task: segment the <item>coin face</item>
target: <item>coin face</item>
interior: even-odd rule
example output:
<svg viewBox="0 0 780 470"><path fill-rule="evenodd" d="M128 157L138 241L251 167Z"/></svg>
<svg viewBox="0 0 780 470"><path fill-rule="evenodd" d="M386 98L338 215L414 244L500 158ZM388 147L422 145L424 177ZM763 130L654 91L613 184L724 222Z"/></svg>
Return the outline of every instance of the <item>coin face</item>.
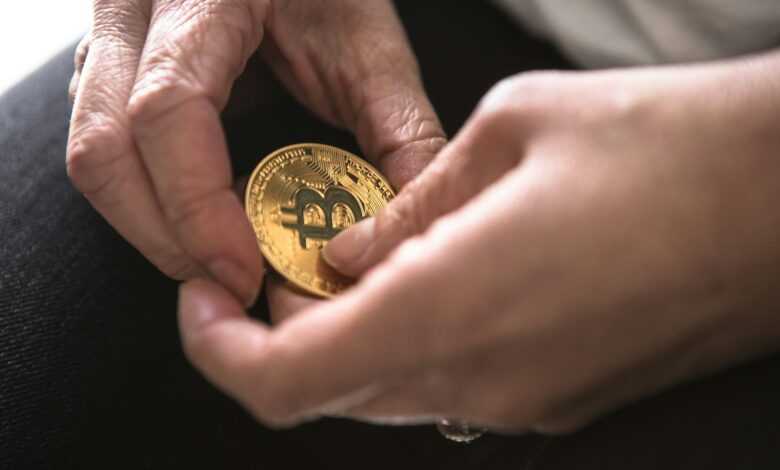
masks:
<svg viewBox="0 0 780 470"><path fill-rule="evenodd" d="M294 285L310 293L325 297L333 296L348 287L352 281L336 272L323 261L320 253L329 240L342 230L363 219L374 215L394 197L394 191L385 178L369 163L350 153L335 147L318 144L297 144L275 151L260 162L251 176L246 189L245 202L246 211L255 232L262 254L272 267Z"/></svg>

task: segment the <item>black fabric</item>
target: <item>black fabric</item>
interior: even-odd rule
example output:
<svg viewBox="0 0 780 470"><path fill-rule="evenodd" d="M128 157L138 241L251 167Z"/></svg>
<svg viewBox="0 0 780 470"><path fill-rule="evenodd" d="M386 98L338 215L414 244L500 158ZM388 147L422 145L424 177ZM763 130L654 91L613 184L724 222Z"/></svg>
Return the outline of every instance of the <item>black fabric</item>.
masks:
<svg viewBox="0 0 780 470"><path fill-rule="evenodd" d="M187 364L181 352L175 324L176 284L162 276L116 234L70 185L64 171L64 157L69 111L65 93L72 68L72 50L66 51L0 99L0 468L312 468L351 468L702 469L780 469L779 358L771 358L659 396L623 410L574 435L559 438L487 436L467 446L447 442L431 427L381 428L340 420L326 420L287 431L270 431L257 424L243 410L208 384ZM550 46L521 34L504 18L481 2L403 1L398 5L420 60L430 95L450 134L458 129L480 97L497 80L522 70L567 67L566 61ZM264 153L297 141L320 141L355 149L353 138L318 122L273 85L266 89L264 108L225 121L236 173L245 175Z"/></svg>

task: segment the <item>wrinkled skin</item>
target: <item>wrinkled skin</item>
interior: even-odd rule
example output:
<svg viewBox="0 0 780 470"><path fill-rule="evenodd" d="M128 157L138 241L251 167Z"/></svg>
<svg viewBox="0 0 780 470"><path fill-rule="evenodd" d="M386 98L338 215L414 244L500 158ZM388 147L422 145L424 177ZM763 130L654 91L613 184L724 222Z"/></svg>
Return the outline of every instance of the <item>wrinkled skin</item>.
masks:
<svg viewBox="0 0 780 470"><path fill-rule="evenodd" d="M420 172L445 143L443 131L423 89L415 59L390 0L312 0L94 0L94 28L79 46L71 89L74 104L67 158L68 173L74 184L113 227L167 275L181 280L207 276L225 286L247 306L256 300L265 272L251 227L234 192L229 158L219 118L234 85L251 57L259 53L292 94L321 118L354 132L363 151L399 188ZM246 106L248 102L240 97L232 101ZM253 90L256 97L264 90Z"/></svg>
<svg viewBox="0 0 780 470"><path fill-rule="evenodd" d="M443 416L463 419L500 431L564 432L578 429L605 412L665 388L777 349L780 344L780 198L777 119L780 57L777 53L713 64L582 73L537 73L509 78L491 90L456 137L383 213L342 233L326 247L325 257L335 268L361 278L355 287L331 301L310 301L275 290L269 298L279 325L270 327L247 317L234 297L216 283L198 279L183 285L180 295L180 326L186 354L205 375L267 424L284 426L331 414L384 423L427 422Z"/></svg>

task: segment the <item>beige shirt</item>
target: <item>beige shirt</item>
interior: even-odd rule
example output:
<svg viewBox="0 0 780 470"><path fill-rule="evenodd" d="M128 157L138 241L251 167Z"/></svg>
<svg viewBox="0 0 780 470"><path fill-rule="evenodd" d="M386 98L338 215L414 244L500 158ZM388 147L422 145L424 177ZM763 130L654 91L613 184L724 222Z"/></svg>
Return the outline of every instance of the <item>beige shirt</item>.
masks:
<svg viewBox="0 0 780 470"><path fill-rule="evenodd" d="M707 60L744 54L780 46L780 0L492 0L526 27L553 40L574 60L587 67L602 67Z"/></svg>

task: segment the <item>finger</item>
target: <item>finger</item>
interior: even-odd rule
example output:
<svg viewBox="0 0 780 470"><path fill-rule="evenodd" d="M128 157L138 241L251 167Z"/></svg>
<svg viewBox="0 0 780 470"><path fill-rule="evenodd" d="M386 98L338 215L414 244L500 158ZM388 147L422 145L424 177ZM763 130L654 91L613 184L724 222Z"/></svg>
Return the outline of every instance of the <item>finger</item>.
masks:
<svg viewBox="0 0 780 470"><path fill-rule="evenodd" d="M183 347L190 361L212 382L240 402L260 420L269 425L282 426L318 415L299 407L298 395L307 394L294 383L286 382L280 375L289 373L289 367L294 365L285 362L288 347L294 345L277 338L264 326L246 316L237 300L219 285L206 280L196 279L185 284L180 288L179 311L179 324ZM329 405L341 409L352 406L373 395L364 393L353 393L351 398L342 396ZM327 405L323 404L319 408L326 409Z"/></svg>
<svg viewBox="0 0 780 470"><path fill-rule="evenodd" d="M447 346L439 337L451 335L442 325L442 311L461 318L460 308L472 308L474 303L451 293L448 284L464 282L461 278L467 271L461 267L441 265L433 261L422 269L416 261L418 248L410 247L392 267L376 271L355 288L329 302L320 302L281 323L271 334L263 357L248 365L243 375L257 378L255 389L235 392L247 394L242 401L249 401L249 396L262 395L262 400L253 402L255 415L274 423L290 423L323 413L333 413L355 406L381 392L382 384L398 376L413 374L439 361ZM443 260L438 250L451 250L447 243L437 243L435 248L427 249L434 259ZM439 272L460 272L445 280ZM448 326L459 328L457 319Z"/></svg>
<svg viewBox="0 0 780 470"><path fill-rule="evenodd" d="M293 11L296 6L288 2L274 2L275 14L271 17L274 40L263 45L263 55L287 87L303 102L328 121L347 128L354 133L366 157L378 166L396 188L402 187L422 170L446 142L446 136L427 96L420 78L419 67L391 1L384 0L372 2L344 2L340 9L348 12L337 19L332 14L316 33L301 35L298 30L310 30L311 12L324 6L301 1L298 6L302 11ZM274 23L273 18L285 18Z"/></svg>
<svg viewBox="0 0 780 470"><path fill-rule="evenodd" d="M372 71L378 76L360 82L356 96L353 100L355 109L354 117L349 126L354 133L360 146L369 159L374 162L396 188L402 188L420 174L424 169L446 145L447 139L437 115L427 96L416 70L418 66L410 53L400 63L407 63L409 69L415 71L402 75L401 79L384 74L379 70Z"/></svg>
<svg viewBox="0 0 780 470"><path fill-rule="evenodd" d="M362 321L352 314L358 306L353 301L320 303L313 309L292 317L270 332L244 315L240 304L219 285L201 280L188 282L181 290L179 311L181 332L184 348L193 364L220 388L240 401L264 423L277 426L292 424L327 411L351 408L374 395L374 381L400 366L396 360L410 352L406 337L396 334L378 349L376 340L381 331L364 331L377 326L361 325ZM385 367L368 367L368 362L375 356L396 359L388 361ZM414 365L413 361L406 359L406 365Z"/></svg>
<svg viewBox="0 0 780 470"><path fill-rule="evenodd" d="M456 139L445 148L429 166L374 218L367 219L340 234L328 243L322 252L325 260L336 269L351 277L357 277L382 260L405 239L425 231L437 218L458 208L518 164L523 154L523 149L495 145L495 142L510 142L516 139L506 139L506 133L521 133L522 129L510 128L503 115L496 115L477 112L466 125Z"/></svg>
<svg viewBox="0 0 780 470"><path fill-rule="evenodd" d="M521 262L526 258L516 256L516 246L523 243L524 233L507 232L506 227L516 225L516 218L533 205L533 199L524 199L517 187L523 187L536 175L532 172L511 171L507 177L461 209L445 217L427 233L407 241L387 260L363 278L358 285L330 302L323 303L288 320L279 330L279 338L296 343L293 353L277 363L284 372L276 376L280 383L294 383L303 390L292 409L310 409L342 395L369 387L380 387L384 384L448 367L464 357L474 357L474 351L483 351L506 339L507 329L504 313L510 306L507 302L528 281L520 273L511 283L496 273L490 264L475 262L484 258L487 246L491 257ZM460 408L465 399L459 392L459 383L436 379L431 394L441 401L425 403L417 410L423 414ZM475 329L474 312L488 312L480 318L479 330ZM504 204L508 197L513 197L515 205ZM481 370L467 363L466 370Z"/></svg>
<svg viewBox="0 0 780 470"><path fill-rule="evenodd" d="M357 86L349 88L348 126L354 133L363 151L375 162L396 188L401 188L418 175L433 159L446 143L447 139L437 115L425 92L418 64L410 46L403 27L393 7L392 2L375 2L364 8L371 8L373 15L362 22L362 28L356 28L349 42L360 46L349 50L356 50L358 56L353 59L358 77L354 82ZM400 44L393 48L387 38L399 38ZM363 34L378 36L373 40L364 40ZM384 49L380 44L389 44Z"/></svg>
<svg viewBox="0 0 780 470"><path fill-rule="evenodd" d="M185 251L247 305L254 302L259 292L263 271L263 267L254 234L238 199L232 191L232 178L229 158L219 114L228 96L231 86L262 38L265 2L251 0L231 2L204 2L192 0L158 0L155 4L149 33L129 107L134 135L145 165L149 172L162 211Z"/></svg>
<svg viewBox="0 0 780 470"><path fill-rule="evenodd" d="M255 365L251 375L263 377L258 384L258 388L273 387L255 413L276 422L292 422L324 413L337 413L358 405L381 391L383 383L390 378L424 366L426 342L416 337L421 331L419 322L410 333L411 315L400 312L417 312L425 310L410 301L401 306L376 298L368 300L345 295L331 302L319 302L313 307L285 320L271 336L266 357ZM387 298L397 298L397 291L390 287Z"/></svg>
<svg viewBox="0 0 780 470"><path fill-rule="evenodd" d="M262 324L247 317L237 299L217 283L201 279L195 279L184 284L180 287L178 312L180 333L184 350L191 362L213 383L227 393L244 402L247 407L251 408L250 391L254 389L253 376L247 374L250 367L263 356L267 343L268 331Z"/></svg>
<svg viewBox="0 0 780 470"><path fill-rule="evenodd" d="M170 276L180 279L189 277L198 270L180 247L174 235L169 229L155 196L151 183L137 153L132 139L126 107L135 79L138 63L147 32L150 0L120 3L105 1L95 2L95 19L90 39L83 41L81 50L86 56L84 66L79 78L70 131L67 160L68 173L74 185L104 217L113 227L160 269ZM89 54L86 54L86 44L89 44Z"/></svg>
<svg viewBox="0 0 780 470"><path fill-rule="evenodd" d="M504 239L497 243L496 236L507 237L503 230L481 231L478 238L467 229L479 218L489 227L506 226L506 219L496 220L479 207L459 215L445 226L447 233L458 233L459 237L448 237L436 231L407 243L387 262L367 276L354 288L329 302L319 302L310 308L288 319L264 337L261 354L248 348L238 351L204 342L190 352L194 362L208 362L214 371L225 370L230 372L212 375L219 385L245 403L261 420L274 424L289 424L324 413L332 413L355 407L381 393L384 384L440 367L475 348L484 347L504 331L505 323L486 319L480 329L481 335L474 335L474 326L470 313L482 309L500 312L504 304L493 304L473 295L470 289L451 289L465 284L485 294L487 299L505 299L514 286L495 282L489 267L472 262L487 242L497 256L507 256L497 251L508 245ZM507 189L503 187L485 204L495 204L495 199L505 198ZM419 263L420 253L425 253L427 263ZM231 309L240 310L237 303Z"/></svg>

